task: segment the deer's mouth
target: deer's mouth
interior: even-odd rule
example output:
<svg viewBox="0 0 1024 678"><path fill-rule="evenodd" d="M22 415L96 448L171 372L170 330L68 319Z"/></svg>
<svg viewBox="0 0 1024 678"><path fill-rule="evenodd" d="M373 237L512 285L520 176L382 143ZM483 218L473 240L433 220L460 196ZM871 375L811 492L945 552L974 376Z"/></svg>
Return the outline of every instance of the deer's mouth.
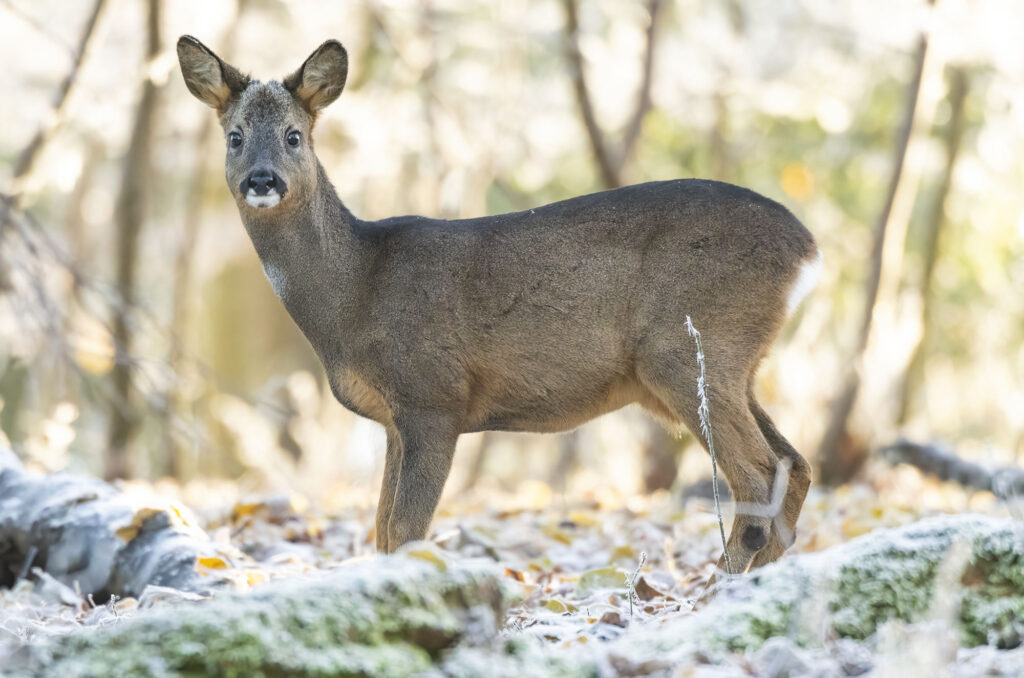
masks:
<svg viewBox="0 0 1024 678"><path fill-rule="evenodd" d="M245 196L245 200L248 205L258 208L269 208L277 206L280 202L283 196L272 189L266 193L261 195L256 193L253 189L249 189Z"/></svg>

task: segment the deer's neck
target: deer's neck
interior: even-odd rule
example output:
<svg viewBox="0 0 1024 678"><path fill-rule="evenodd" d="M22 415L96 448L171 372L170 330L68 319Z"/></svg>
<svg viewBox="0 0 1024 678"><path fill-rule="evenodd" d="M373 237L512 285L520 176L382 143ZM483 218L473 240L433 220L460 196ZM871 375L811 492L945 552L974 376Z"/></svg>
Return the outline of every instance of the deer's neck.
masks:
<svg viewBox="0 0 1024 678"><path fill-rule="evenodd" d="M364 243L355 235L358 221L342 203L318 161L316 187L306 200L279 214L274 210L265 216L258 210L243 210L242 217L272 287L323 362L336 362L345 343L344 336L358 302L359 281L364 279L368 257Z"/></svg>

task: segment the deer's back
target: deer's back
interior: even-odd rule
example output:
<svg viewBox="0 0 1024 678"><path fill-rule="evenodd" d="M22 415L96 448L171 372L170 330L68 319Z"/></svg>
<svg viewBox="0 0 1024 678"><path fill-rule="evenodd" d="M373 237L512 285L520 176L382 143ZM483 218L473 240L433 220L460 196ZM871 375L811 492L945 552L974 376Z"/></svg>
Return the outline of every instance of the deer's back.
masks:
<svg viewBox="0 0 1024 678"><path fill-rule="evenodd" d="M367 282L369 323L379 328L364 351L364 360L381 362L382 377L409 391L430 385L422 397L468 401L468 427L559 431L643 397L634 379L634 362L642 342L658 341L667 334L680 343L687 340L683 323L690 314L712 341L719 334L750 342L757 335L775 333L783 318L767 298L783 298L801 260L814 254L813 238L785 208L751 191L719 182L682 180L642 184L579 197L525 211L477 219L446 221L404 216L367 226L382 251L373 275ZM727 334L717 328L740 323Z"/></svg>

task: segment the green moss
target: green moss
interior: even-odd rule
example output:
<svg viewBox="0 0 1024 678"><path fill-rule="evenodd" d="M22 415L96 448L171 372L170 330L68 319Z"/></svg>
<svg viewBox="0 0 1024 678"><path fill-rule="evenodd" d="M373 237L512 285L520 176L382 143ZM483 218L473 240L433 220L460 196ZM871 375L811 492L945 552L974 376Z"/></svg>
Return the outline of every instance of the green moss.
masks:
<svg viewBox="0 0 1024 678"><path fill-rule="evenodd" d="M1024 542L1019 525L1012 521L969 515L938 516L894 530L879 530L822 553L791 556L727 587L703 610L668 622L646 634L629 633L617 642L613 650L637 656L681 657L695 652L716 653L757 650L769 637L784 635L805 646L820 644L827 636L866 639L888 620L918 621L946 614L967 647L988 643L1004 648L1019 646L1024 636ZM957 557L957 545L964 551Z"/></svg>
<svg viewBox="0 0 1024 678"><path fill-rule="evenodd" d="M108 628L84 630L33 648L19 671L22 675L117 676L406 676L426 671L441 650L467 637L478 626L489 637L495 635L511 596L496 570L461 566L442 573L427 563L399 558L386 558L340 570L318 578L272 582L250 593L226 593L209 602L152 610Z"/></svg>
<svg viewBox="0 0 1024 678"><path fill-rule="evenodd" d="M690 661L698 653L709 655L756 650L769 638L785 635L804 647L819 644L827 637L867 638L889 619L916 621L940 617L956 626L966 646L988 643L1005 648L1018 646L1024 636L1024 544L1018 524L1008 520L961 515L936 517L894 530L880 530L822 553L792 556L733 583L703 609L650 624L634 624L618 640L599 646L552 647L525 636L499 632L505 612L513 597L496 567L458 564L441 569L426 561L392 556L358 564L318 578L272 582L249 593L222 594L212 601L144 611L109 628L85 630L28 648L11 675L108 676L443 676L463 678L544 675L591 677L621 658L623 666L674 665Z"/></svg>

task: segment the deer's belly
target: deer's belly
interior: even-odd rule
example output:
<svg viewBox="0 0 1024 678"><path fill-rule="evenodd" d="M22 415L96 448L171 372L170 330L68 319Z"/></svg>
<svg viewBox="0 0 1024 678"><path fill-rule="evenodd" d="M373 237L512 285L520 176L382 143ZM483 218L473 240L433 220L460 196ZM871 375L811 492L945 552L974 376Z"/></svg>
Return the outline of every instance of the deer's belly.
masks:
<svg viewBox="0 0 1024 678"><path fill-rule="evenodd" d="M581 389L578 384L568 385L562 390L546 388L523 388L517 391L505 389L483 390L474 394L470 404L467 432L488 430L547 433L564 432L575 428L597 417L643 399L640 389L629 379L612 379L599 389Z"/></svg>

